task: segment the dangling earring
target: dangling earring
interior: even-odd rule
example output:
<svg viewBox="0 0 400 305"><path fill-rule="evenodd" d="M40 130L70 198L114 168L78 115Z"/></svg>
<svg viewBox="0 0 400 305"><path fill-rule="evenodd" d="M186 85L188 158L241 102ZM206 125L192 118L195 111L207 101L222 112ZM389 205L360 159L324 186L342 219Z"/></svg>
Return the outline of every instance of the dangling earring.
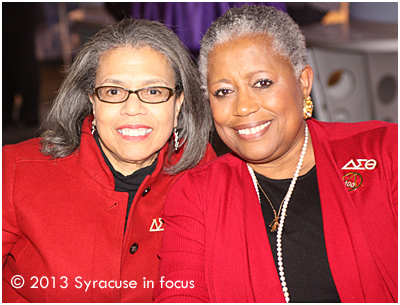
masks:
<svg viewBox="0 0 400 305"><path fill-rule="evenodd" d="M95 122L93 121L95 121L93 118L91 131L92 135L94 135L94 133L96 130Z"/></svg>
<svg viewBox="0 0 400 305"><path fill-rule="evenodd" d="M303 111L303 118L306 119L310 118L312 117L313 107L313 103L310 96L306 97L308 98L304 98L303 103L304 104Z"/></svg>
<svg viewBox="0 0 400 305"><path fill-rule="evenodd" d="M177 130L175 126L173 130L174 142L174 148L175 152L177 152L179 148L179 135Z"/></svg>

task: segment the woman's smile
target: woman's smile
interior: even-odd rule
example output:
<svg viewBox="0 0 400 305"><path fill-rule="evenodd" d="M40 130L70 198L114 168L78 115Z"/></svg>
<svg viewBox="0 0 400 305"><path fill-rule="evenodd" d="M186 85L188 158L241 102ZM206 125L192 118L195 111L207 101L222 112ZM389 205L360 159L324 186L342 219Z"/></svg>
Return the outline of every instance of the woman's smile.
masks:
<svg viewBox="0 0 400 305"><path fill-rule="evenodd" d="M268 129L267 127L271 124L271 120L267 122L264 121L260 122L254 122L247 124L243 124L232 127L237 131L239 137L244 140L249 140L256 139L265 135Z"/></svg>
<svg viewBox="0 0 400 305"><path fill-rule="evenodd" d="M139 141L148 138L153 130L150 126L144 125L134 124L136 125L126 125L122 126L117 129L118 132L124 140L133 141Z"/></svg>

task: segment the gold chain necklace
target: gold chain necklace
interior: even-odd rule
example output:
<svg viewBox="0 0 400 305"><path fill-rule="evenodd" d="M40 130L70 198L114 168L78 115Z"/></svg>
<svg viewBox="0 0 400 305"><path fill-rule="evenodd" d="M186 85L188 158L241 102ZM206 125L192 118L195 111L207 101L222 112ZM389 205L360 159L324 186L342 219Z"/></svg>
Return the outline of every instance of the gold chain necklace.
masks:
<svg viewBox="0 0 400 305"><path fill-rule="evenodd" d="M281 201L278 213L276 211L272 203L269 198L264 191L256 178L256 182L258 186L268 201L273 211L274 215L274 219L269 226L271 228L271 232L276 232L279 226L279 220L282 207L285 197Z"/></svg>

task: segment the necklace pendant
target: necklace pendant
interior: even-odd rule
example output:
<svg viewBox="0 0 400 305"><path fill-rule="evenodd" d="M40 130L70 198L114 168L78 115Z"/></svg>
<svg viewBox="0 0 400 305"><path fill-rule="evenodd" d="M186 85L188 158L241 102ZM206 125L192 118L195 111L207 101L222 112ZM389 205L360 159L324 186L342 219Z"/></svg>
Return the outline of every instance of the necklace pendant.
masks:
<svg viewBox="0 0 400 305"><path fill-rule="evenodd" d="M278 216L275 218L274 219L269 226L271 228L271 232L276 232L279 226L279 216Z"/></svg>

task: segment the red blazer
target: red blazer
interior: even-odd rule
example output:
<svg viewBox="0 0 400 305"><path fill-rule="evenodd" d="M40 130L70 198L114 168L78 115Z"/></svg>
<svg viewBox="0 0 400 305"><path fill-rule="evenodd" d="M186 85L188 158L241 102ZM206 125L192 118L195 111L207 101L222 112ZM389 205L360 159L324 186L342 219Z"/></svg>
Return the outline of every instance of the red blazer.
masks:
<svg viewBox="0 0 400 305"><path fill-rule="evenodd" d="M164 205L167 192L180 174L175 176L166 175L162 171L163 161L166 157L167 145L160 152L156 169L151 176L146 177L133 201L125 235L124 230L128 193L115 191L114 179L90 131L91 123L87 117L83 125L80 148L68 157L53 160L39 152L39 138L9 146L3 147L3 302L152 302L152 293L151 282L143 284L144 280L157 282L159 261L157 255L163 233L163 226L160 220L160 213ZM21 275L25 281L23 288L15 289L10 285L14 275ZM209 145L203 162L215 158L215 153ZM16 283L20 283L19 279L14 279Z"/></svg>
<svg viewBox="0 0 400 305"><path fill-rule="evenodd" d="M164 281L156 286L155 297L156 302L285 302L268 239L261 209L256 192L245 162L232 154L228 154L205 165L185 173L170 191L162 217L166 224L160 255L161 261L160 277ZM309 127L313 144L321 203L327 253L334 281L342 302L397 302L398 285L397 276L398 271L397 196L397 125L380 122L370 122L346 124L340 123L324 123L309 119ZM362 185L351 191L353 181L358 184L360 180L353 180L358 174L363 177ZM174 289L171 282L164 284L169 280L189 288ZM342 177L352 172L344 181Z"/></svg>

